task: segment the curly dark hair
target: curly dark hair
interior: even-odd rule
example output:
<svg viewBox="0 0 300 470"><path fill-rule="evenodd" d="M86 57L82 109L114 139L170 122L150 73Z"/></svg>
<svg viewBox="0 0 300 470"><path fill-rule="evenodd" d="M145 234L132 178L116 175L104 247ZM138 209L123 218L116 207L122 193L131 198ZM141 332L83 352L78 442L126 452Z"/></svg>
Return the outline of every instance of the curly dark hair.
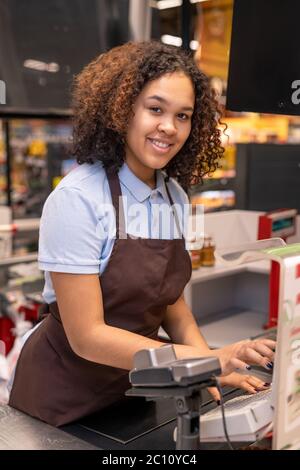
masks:
<svg viewBox="0 0 300 470"><path fill-rule="evenodd" d="M137 97L148 82L156 79L167 73L182 71L192 80L195 93L195 107L192 118L191 132L183 147L164 169L169 177L175 177L185 190L190 185L202 182L202 177L216 169L224 151L221 142L221 131L218 127L220 120L220 111L213 91L210 87L208 79L197 67L191 55L179 48L163 44L157 41L129 42L101 55L85 67L75 79L73 89L73 107L74 111L73 128L73 152L79 164L90 163L100 160L105 168L117 171L123 164L125 156L125 138L128 126L133 114L132 108Z"/></svg>

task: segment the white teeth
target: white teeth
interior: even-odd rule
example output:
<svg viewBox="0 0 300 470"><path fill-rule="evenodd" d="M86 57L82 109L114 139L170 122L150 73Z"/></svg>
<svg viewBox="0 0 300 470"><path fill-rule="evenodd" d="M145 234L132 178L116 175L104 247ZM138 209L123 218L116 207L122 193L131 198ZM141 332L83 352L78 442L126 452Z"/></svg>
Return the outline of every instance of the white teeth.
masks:
<svg viewBox="0 0 300 470"><path fill-rule="evenodd" d="M153 143L157 146L161 148L165 148L169 147L169 144L164 143L156 140L152 140Z"/></svg>

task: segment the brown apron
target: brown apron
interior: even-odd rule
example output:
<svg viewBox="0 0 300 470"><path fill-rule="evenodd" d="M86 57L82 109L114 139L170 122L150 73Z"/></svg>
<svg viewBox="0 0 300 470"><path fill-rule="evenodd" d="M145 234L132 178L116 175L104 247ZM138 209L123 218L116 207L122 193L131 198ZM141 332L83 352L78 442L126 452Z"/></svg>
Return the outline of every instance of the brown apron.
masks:
<svg viewBox="0 0 300 470"><path fill-rule="evenodd" d="M127 370L112 367L95 363L81 358L74 353L69 344L60 319L57 303L50 304L50 313L26 341L19 358L9 402L11 406L53 425L60 426L88 415L123 399L125 391L130 388ZM157 340L158 330L163 321L167 306L176 303L191 275L191 262L183 238L171 240L151 239L124 237L125 229L123 207L121 203L119 215L119 198L121 191L118 175L107 173L113 203L116 213L116 238L108 264L100 279L103 301L105 324L130 331ZM166 185L170 203L174 203Z"/></svg>

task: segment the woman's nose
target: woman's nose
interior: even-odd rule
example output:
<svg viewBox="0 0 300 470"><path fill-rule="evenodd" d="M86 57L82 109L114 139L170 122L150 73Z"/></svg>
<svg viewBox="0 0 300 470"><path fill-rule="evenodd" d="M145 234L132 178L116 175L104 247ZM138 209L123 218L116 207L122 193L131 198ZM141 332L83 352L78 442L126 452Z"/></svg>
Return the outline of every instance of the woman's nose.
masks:
<svg viewBox="0 0 300 470"><path fill-rule="evenodd" d="M159 131L169 135L174 135L177 131L174 121L170 120L164 120L159 123L158 128Z"/></svg>

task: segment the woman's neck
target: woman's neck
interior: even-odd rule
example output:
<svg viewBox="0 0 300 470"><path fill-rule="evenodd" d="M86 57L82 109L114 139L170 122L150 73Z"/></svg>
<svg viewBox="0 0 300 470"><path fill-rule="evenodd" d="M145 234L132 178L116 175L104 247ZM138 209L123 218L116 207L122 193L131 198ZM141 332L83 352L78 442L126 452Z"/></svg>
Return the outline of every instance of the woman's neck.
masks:
<svg viewBox="0 0 300 470"><path fill-rule="evenodd" d="M127 165L134 175L142 181L152 189L156 189L156 171L150 168L142 167L136 165L132 162L130 160L126 159L125 161Z"/></svg>

